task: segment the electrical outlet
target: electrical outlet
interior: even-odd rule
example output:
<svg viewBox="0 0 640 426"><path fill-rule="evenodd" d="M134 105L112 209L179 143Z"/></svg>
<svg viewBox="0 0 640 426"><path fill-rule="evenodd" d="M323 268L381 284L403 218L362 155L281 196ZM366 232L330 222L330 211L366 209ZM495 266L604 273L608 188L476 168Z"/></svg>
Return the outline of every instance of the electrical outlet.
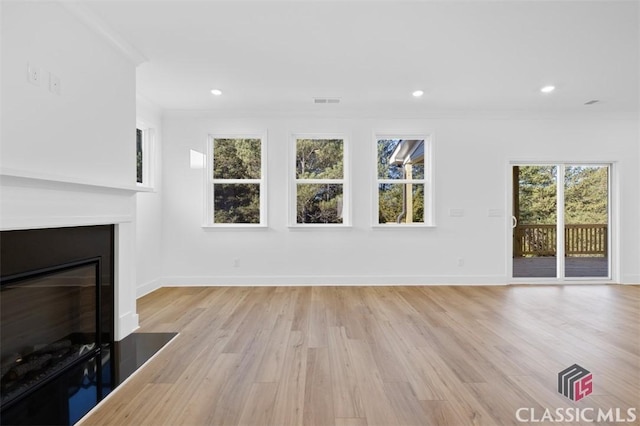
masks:
<svg viewBox="0 0 640 426"><path fill-rule="evenodd" d="M240 267L240 259L238 258L234 258L233 261L233 266L237 268L238 267Z"/></svg>
<svg viewBox="0 0 640 426"><path fill-rule="evenodd" d="M457 260L457 264L459 267L463 267L464 265L464 258L460 257Z"/></svg>
<svg viewBox="0 0 640 426"><path fill-rule="evenodd" d="M41 77L41 73L40 68L32 64L28 64L27 71L27 77L29 82L34 85L39 86L40 84Z"/></svg>
<svg viewBox="0 0 640 426"><path fill-rule="evenodd" d="M49 73L49 91L54 94L59 95L61 94L61 82L59 77L51 73Z"/></svg>

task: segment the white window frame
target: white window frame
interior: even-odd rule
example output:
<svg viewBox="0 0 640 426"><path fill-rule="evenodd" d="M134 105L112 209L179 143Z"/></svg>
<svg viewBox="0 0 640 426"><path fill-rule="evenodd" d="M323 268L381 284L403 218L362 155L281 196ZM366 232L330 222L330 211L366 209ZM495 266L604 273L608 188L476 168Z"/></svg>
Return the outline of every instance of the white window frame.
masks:
<svg viewBox="0 0 640 426"><path fill-rule="evenodd" d="M289 155L290 160L289 210L289 227L293 229L314 228L347 228L351 227L351 205L350 172L349 139L347 135L343 133L300 133L296 132L291 134L290 152ZM297 142L300 139L314 139L318 140L329 139L337 139L342 140L343 146L343 179L298 179L296 176L296 164ZM338 184L342 185L342 223L315 223L311 224L303 223L297 223L297 186L299 183L308 184Z"/></svg>
<svg viewBox="0 0 640 426"><path fill-rule="evenodd" d="M153 189L155 182L155 129L142 121L138 120L136 122L136 139L137 137L137 130L142 130L142 165L143 169L142 178L142 182L137 182L137 147L136 150L136 186L148 189Z"/></svg>
<svg viewBox="0 0 640 426"><path fill-rule="evenodd" d="M434 212L435 205L434 198L434 162L433 135L429 133L419 134L389 133L375 133L373 144L373 185L372 228L381 229L424 228L431 228L435 227ZM377 151L378 141L382 139L424 140L424 168L425 170L423 179L381 179L378 175L378 149ZM387 223L383 224L379 223L379 184L402 184L404 183L423 184L424 186L423 209L424 213L423 222L415 223Z"/></svg>
<svg viewBox="0 0 640 426"><path fill-rule="evenodd" d="M206 150L205 185L205 208L202 228L267 228L267 222L267 139L266 134L250 134L209 134L207 139ZM261 144L261 177L258 179L224 179L218 178L214 179L213 175L214 155L214 139L259 139ZM259 184L260 196L260 222L256 224L248 223L214 223L214 185L219 183L234 184Z"/></svg>

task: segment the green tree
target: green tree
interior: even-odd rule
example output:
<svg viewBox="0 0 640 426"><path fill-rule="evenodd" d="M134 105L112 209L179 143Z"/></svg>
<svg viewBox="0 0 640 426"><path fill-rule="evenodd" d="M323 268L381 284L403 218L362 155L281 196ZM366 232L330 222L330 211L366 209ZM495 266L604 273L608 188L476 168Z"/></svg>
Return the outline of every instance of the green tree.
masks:
<svg viewBox="0 0 640 426"><path fill-rule="evenodd" d="M555 224L557 217L557 201L556 197L557 191L556 185L557 169L555 166L519 166L519 209L520 213L519 222L523 224Z"/></svg>
<svg viewBox="0 0 640 426"><path fill-rule="evenodd" d="M300 180L311 179L344 179L344 145L342 139L297 139L296 144L296 178ZM328 183L305 183L299 181L296 188L297 196L297 223L342 223L343 185Z"/></svg>
<svg viewBox="0 0 640 426"><path fill-rule="evenodd" d="M257 139L228 139L223 138L214 140L213 155L213 179L259 179L261 175L261 141ZM256 183L215 183L214 188L214 223L260 223L260 186Z"/></svg>
<svg viewBox="0 0 640 426"><path fill-rule="evenodd" d="M606 224L608 220L608 167L571 166L565 168L565 222L568 224Z"/></svg>
<svg viewBox="0 0 640 426"><path fill-rule="evenodd" d="M564 193L565 201L565 223L570 224L606 224L608 220L608 168L595 166L566 166L565 171ZM519 166L519 206L520 214L519 221L523 224L555 224L557 219L557 168L553 166Z"/></svg>

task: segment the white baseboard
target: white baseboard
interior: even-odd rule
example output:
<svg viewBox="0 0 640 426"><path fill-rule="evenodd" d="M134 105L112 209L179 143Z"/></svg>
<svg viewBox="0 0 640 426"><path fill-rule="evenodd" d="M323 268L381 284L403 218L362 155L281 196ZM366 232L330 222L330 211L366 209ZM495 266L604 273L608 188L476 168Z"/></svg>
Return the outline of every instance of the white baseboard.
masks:
<svg viewBox="0 0 640 426"><path fill-rule="evenodd" d="M640 285L640 275L624 275L621 280L621 284Z"/></svg>
<svg viewBox="0 0 640 426"><path fill-rule="evenodd" d="M139 317L137 313L131 311L124 314L119 317L118 326L116 332L115 340L119 341L123 339L134 331L139 328Z"/></svg>
<svg viewBox="0 0 640 426"><path fill-rule="evenodd" d="M160 277L155 279L141 285L136 288L136 298L142 297L156 290L162 286Z"/></svg>
<svg viewBox="0 0 640 426"><path fill-rule="evenodd" d="M168 276L160 279L161 287L184 286L343 286L383 286L406 285L507 285L507 279L504 275L486 276L384 276L378 275L362 276L305 275L303 276Z"/></svg>

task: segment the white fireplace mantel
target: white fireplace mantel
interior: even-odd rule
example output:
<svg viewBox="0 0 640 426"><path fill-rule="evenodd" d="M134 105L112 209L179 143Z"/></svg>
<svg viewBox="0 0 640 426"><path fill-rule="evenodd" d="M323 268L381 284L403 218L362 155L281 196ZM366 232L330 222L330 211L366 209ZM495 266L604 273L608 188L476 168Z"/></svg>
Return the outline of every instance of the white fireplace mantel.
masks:
<svg viewBox="0 0 640 426"><path fill-rule="evenodd" d="M135 195L139 192L147 192L149 189L132 186L121 186L100 182L95 182L62 176L56 176L3 168L0 172L0 230L5 231L31 229L102 225L115 225L115 241L114 250L115 270L114 278L115 322L114 327L116 340L121 340L135 330L138 326L138 316L136 312L136 272L135 245L136 237L135 226L136 208Z"/></svg>

